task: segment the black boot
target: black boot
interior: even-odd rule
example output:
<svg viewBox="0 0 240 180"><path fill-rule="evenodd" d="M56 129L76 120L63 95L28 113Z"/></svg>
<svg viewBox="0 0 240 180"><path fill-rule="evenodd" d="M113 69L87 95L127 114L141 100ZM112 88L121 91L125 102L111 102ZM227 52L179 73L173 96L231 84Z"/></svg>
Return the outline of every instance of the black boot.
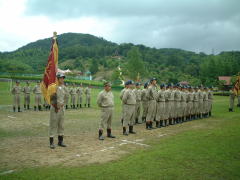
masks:
<svg viewBox="0 0 240 180"><path fill-rule="evenodd" d="M159 128L159 121L156 121L156 128Z"/></svg>
<svg viewBox="0 0 240 180"><path fill-rule="evenodd" d="M167 126L167 120L164 120L164 125L161 126L165 127Z"/></svg>
<svg viewBox="0 0 240 180"><path fill-rule="evenodd" d="M172 125L173 125L171 117L169 120L169 124Z"/></svg>
<svg viewBox="0 0 240 180"><path fill-rule="evenodd" d="M90 108L90 104L88 104L88 108Z"/></svg>
<svg viewBox="0 0 240 180"><path fill-rule="evenodd" d="M209 113L209 117L211 117L211 110Z"/></svg>
<svg viewBox="0 0 240 180"><path fill-rule="evenodd" d="M111 138L115 138L116 137L111 134L111 129L107 129L107 137Z"/></svg>
<svg viewBox="0 0 240 180"><path fill-rule="evenodd" d="M129 126L129 133L131 134L135 134L137 133L133 131L133 126Z"/></svg>
<svg viewBox="0 0 240 180"><path fill-rule="evenodd" d="M77 109L79 106L79 104L77 104Z"/></svg>
<svg viewBox="0 0 240 180"><path fill-rule="evenodd" d="M24 104L24 108L26 111L26 104Z"/></svg>
<svg viewBox="0 0 240 180"><path fill-rule="evenodd" d="M39 105L38 108L39 111L43 111L41 109L41 105Z"/></svg>
<svg viewBox="0 0 240 180"><path fill-rule="evenodd" d="M37 108L35 107L37 106L34 106L34 110L35 112Z"/></svg>
<svg viewBox="0 0 240 180"><path fill-rule="evenodd" d="M76 108L74 103L73 108L74 110Z"/></svg>
<svg viewBox="0 0 240 180"><path fill-rule="evenodd" d="M86 103L85 106L86 108Z"/></svg>
<svg viewBox="0 0 240 180"><path fill-rule="evenodd" d="M82 105L80 103L80 108L82 108Z"/></svg>
<svg viewBox="0 0 240 180"><path fill-rule="evenodd" d="M103 131L101 130L99 130L99 140L104 140Z"/></svg>
<svg viewBox="0 0 240 180"><path fill-rule="evenodd" d="M70 105L72 110L73 106L73 105Z"/></svg>
<svg viewBox="0 0 240 180"><path fill-rule="evenodd" d="M147 130L151 130L152 129L150 125L150 122L146 122L146 128Z"/></svg>
<svg viewBox="0 0 240 180"><path fill-rule="evenodd" d="M58 146L64 147L68 147L63 143L63 136L58 136Z"/></svg>
<svg viewBox="0 0 240 180"><path fill-rule="evenodd" d="M18 112L21 112L20 107L18 107Z"/></svg>
<svg viewBox="0 0 240 180"><path fill-rule="evenodd" d="M30 106L28 104L27 107L28 111L30 108Z"/></svg>
<svg viewBox="0 0 240 180"><path fill-rule="evenodd" d="M123 135L128 136L128 134L126 130L126 127L123 127Z"/></svg>
<svg viewBox="0 0 240 180"><path fill-rule="evenodd" d="M52 137L49 138L50 143L50 147L51 149L55 149L54 140L54 138Z"/></svg>
<svg viewBox="0 0 240 180"><path fill-rule="evenodd" d="M68 109L68 105L66 105L65 108Z"/></svg>
<svg viewBox="0 0 240 180"><path fill-rule="evenodd" d="M15 106L14 108L13 106L13 112L17 111L16 110Z"/></svg>
<svg viewBox="0 0 240 180"><path fill-rule="evenodd" d="M233 109L231 108L229 108L229 112L233 112Z"/></svg>
<svg viewBox="0 0 240 180"><path fill-rule="evenodd" d="M163 120L160 120L160 127L163 127Z"/></svg>

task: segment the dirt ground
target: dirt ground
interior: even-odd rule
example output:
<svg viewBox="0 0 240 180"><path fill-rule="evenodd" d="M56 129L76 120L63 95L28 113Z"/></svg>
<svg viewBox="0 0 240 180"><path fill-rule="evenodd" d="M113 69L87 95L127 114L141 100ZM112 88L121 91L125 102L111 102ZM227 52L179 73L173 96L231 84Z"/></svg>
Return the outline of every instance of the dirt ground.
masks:
<svg viewBox="0 0 240 180"><path fill-rule="evenodd" d="M206 121L210 121L208 119L188 122L181 124L153 130L149 131L145 130L145 124L140 124L135 126L134 129L137 133L136 135L123 136L120 124L118 123L113 123L113 134L118 137L115 139L105 138L105 141L98 141L97 126L84 131L78 131L73 127L80 126L82 122L80 120L76 122L76 118L79 112L73 111L67 118L65 130L67 130L64 141L69 146L65 148L59 147L58 146L53 150L49 148L49 143L47 133L49 112L41 112L15 113L6 112L0 114L1 123L0 130L4 130L7 132L1 137L0 135L0 174L10 170L17 171L27 167L48 166L53 166L57 165L66 166L78 166L96 163L102 163L118 159L123 156L135 152L140 149L144 149L151 148L151 142L155 140L172 136L191 129L198 129L210 127ZM92 119L96 119L90 124L97 124L98 119L94 117L98 115L99 112L93 113L94 109L85 111L86 115L93 116ZM55 137L55 144L57 143L57 139ZM14 132L9 133L10 130ZM41 118L39 121L39 115ZM85 115L82 114L83 118Z"/></svg>

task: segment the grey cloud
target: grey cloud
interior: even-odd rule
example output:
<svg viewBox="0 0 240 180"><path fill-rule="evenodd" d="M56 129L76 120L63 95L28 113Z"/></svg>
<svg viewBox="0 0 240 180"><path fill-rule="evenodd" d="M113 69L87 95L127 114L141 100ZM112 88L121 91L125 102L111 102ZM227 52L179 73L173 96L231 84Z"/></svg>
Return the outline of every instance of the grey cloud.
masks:
<svg viewBox="0 0 240 180"><path fill-rule="evenodd" d="M209 53L213 47L218 52L225 50L240 50L240 31L240 12L239 10L240 4L239 0L156 0L123 0L119 1L109 0L59 0L52 3L48 0L28 0L25 14L31 16L44 15L56 20L67 19L72 19L82 17L96 17L104 21L108 19L113 19L118 23L111 35L108 35L109 39L116 42L131 42L139 44L144 44L152 47L163 48L168 47L185 49L195 51L203 51Z"/></svg>

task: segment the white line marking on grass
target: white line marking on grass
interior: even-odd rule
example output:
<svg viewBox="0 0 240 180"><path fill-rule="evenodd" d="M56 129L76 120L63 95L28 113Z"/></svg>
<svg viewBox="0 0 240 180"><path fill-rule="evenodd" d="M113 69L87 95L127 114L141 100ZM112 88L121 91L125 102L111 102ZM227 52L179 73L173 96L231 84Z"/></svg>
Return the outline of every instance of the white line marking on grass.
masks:
<svg viewBox="0 0 240 180"><path fill-rule="evenodd" d="M136 142L132 141L125 140L121 140L126 143L135 144L143 146L149 146L149 145Z"/></svg>
<svg viewBox="0 0 240 180"><path fill-rule="evenodd" d="M16 170L7 170L9 171L5 171L1 173L0 174L1 175L9 174L14 172Z"/></svg>
<svg viewBox="0 0 240 180"><path fill-rule="evenodd" d="M161 137L166 135L168 134L161 134L157 137Z"/></svg>
<svg viewBox="0 0 240 180"><path fill-rule="evenodd" d="M10 118L15 118L17 117L11 116L7 116Z"/></svg>

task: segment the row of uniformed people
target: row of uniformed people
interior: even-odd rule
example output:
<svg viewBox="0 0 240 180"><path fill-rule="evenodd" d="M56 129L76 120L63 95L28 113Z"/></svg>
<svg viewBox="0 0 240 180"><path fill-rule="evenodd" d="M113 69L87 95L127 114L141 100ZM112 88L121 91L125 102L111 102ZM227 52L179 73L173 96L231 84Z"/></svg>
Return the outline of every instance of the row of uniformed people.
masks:
<svg viewBox="0 0 240 180"><path fill-rule="evenodd" d="M211 116L211 112L212 106L213 95L212 91L207 88L175 85L176 86L168 85L166 86L163 84L159 87L155 78L152 78L149 83L144 83L144 87L143 91L139 82L134 85L133 81L127 81L125 84L125 88L121 91L120 96L121 101L122 99L122 115L121 119L123 126L123 134L128 136L128 133L135 133L133 130L133 125L139 123L141 105L142 107L142 122L146 122L146 129L153 129L153 122L156 121L156 127L160 128L166 126L175 124L194 119ZM129 127L129 131L127 133L127 127Z"/></svg>
<svg viewBox="0 0 240 180"><path fill-rule="evenodd" d="M89 86L85 88L82 85L82 83L78 88L74 83L70 88L67 83L65 84L67 91L67 95L65 96L66 108L67 109L68 109L69 99L70 97L70 106L72 109L81 108L83 107L83 97L85 93L85 102L84 106L86 107L90 107L91 103L91 90L90 86Z"/></svg>
<svg viewBox="0 0 240 180"><path fill-rule="evenodd" d="M31 94L32 92L35 96L35 102L34 109L36 112L37 108L40 112L42 109L42 96L40 84L40 81L37 81L37 84L32 88L30 87L30 83L27 81L25 86L23 87L20 86L20 82L18 79L15 86L11 89L11 92L13 96L13 109L14 113L16 111L21 112L21 93L25 94L24 95L24 109L29 111L30 107L30 100ZM75 87L75 83L72 87L67 87L66 90L65 103L66 101L66 109L68 109L69 99L69 97L71 97L70 104L71 104L71 108L82 107L83 99L83 95L84 93L86 97L85 108L86 106L90 107L91 94L91 90L88 86L84 89L82 85L79 87ZM44 104L43 105L46 109L50 109L50 105L44 100Z"/></svg>

